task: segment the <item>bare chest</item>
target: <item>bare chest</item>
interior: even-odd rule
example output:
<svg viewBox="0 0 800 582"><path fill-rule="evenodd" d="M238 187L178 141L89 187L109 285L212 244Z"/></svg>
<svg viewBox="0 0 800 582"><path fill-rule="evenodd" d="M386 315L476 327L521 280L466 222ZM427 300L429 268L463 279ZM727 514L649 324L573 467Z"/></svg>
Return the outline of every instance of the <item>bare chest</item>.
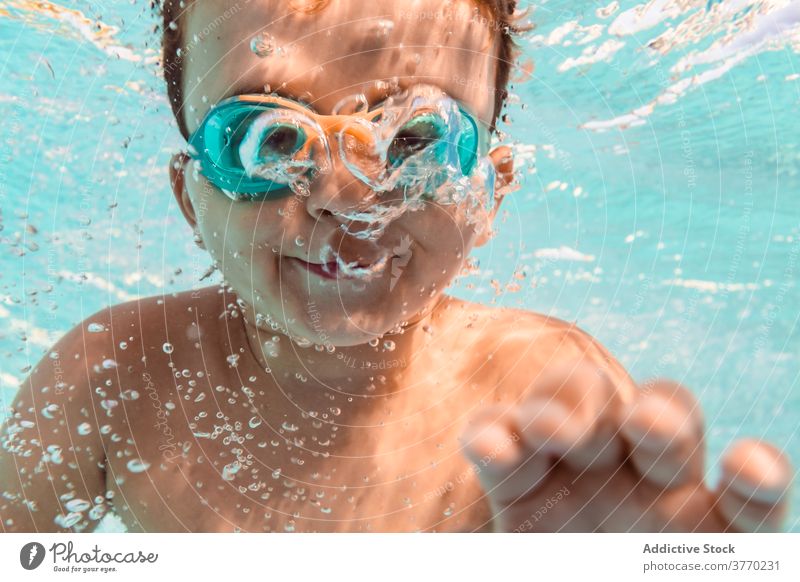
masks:
<svg viewBox="0 0 800 582"><path fill-rule="evenodd" d="M410 413L387 406L382 421L364 422L348 410L346 400L311 410L293 406L289 397L266 407L256 404L264 400L257 384L221 373L212 379L178 370L172 377L146 380L138 398L119 411L113 438L107 438L107 486L114 494L113 507L130 531L254 532L277 531L470 531L488 527L489 510L473 469L460 452L458 441L463 413L471 399L452 387L451 401L426 411Z"/></svg>

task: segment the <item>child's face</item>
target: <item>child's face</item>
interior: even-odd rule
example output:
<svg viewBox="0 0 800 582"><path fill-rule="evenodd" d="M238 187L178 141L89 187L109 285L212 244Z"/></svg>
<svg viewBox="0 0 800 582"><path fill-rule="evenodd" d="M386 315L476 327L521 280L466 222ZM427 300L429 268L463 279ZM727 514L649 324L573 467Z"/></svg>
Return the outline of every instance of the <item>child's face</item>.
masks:
<svg viewBox="0 0 800 582"><path fill-rule="evenodd" d="M392 221L375 244L345 234L339 225L347 221L336 212L352 211L369 198L372 191L349 172L335 154L333 170L314 179L308 197L291 196L264 202L232 201L188 163L184 166L183 192L176 192L190 222L194 222L204 244L239 297L295 335L321 344L356 345L394 329L398 323L411 321L433 303L461 268L472 247L486 241L487 223L480 234L456 205L427 204ZM442 0L412 1L385 0L351 1L334 0L317 14L293 13L287 0L252 0L238 4L201 0L193 2L184 21L184 110L189 133L195 131L212 105L232 95L264 92L264 87L310 103L318 114L328 114L343 97L363 92L372 104L385 97L381 85L395 77L402 88L417 83L435 84L478 116L484 156L494 104L496 36L482 20L474 18L475 0L453 0L450 15L441 18ZM368 264L388 249L395 255L379 277L366 281L356 278L326 278L308 270L298 259L318 263L321 249L327 244L338 250L344 260ZM275 48L269 56L260 56L250 47L253 37L271 35Z"/></svg>

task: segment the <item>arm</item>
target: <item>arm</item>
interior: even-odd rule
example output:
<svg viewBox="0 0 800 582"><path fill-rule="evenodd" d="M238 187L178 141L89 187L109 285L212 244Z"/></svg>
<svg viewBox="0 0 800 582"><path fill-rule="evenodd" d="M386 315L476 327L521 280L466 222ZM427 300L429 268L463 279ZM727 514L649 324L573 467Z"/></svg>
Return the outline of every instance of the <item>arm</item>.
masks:
<svg viewBox="0 0 800 582"><path fill-rule="evenodd" d="M87 332L86 321L66 334L38 364L21 386L11 405L8 417L0 428L0 523L3 532L63 532L93 530L106 510L105 455L99 426L107 423L105 410L100 407L101 397L95 393L95 389L107 389L99 367L90 359L99 340ZM99 314L89 320L105 323Z"/></svg>
<svg viewBox="0 0 800 582"><path fill-rule="evenodd" d="M540 358L527 358L528 366L511 377L515 392L495 405L484 408L473 417L462 437L467 457L483 469L477 474L492 506L494 531L778 531L785 516L793 470L782 450L752 438L735 443L722 458L722 479L714 489L705 482L705 451L703 419L698 402L688 390L672 382L659 380L636 386L624 370L600 345L582 332L561 330L538 342Z"/></svg>

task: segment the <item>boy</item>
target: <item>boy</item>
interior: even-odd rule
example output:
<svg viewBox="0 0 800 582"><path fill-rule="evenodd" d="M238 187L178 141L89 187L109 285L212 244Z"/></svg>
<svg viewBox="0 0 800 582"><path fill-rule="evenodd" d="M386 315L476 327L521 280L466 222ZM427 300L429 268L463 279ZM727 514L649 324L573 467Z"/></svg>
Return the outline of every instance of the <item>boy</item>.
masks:
<svg viewBox="0 0 800 582"><path fill-rule="evenodd" d="M722 483L714 492L704 485L702 423L697 404L685 389L665 381L638 388L604 349L574 326L532 313L468 303L443 294L473 248L487 242L492 219L514 176L508 147L487 148L510 69L512 2L465 0L288 2L284 0L252 0L234 5L212 0L165 4L165 69L176 120L191 147L171 160L170 175L177 202L189 224L224 276L224 286L133 302L97 313L65 335L29 376L13 403L0 452L0 521L6 531L88 531L112 508L131 531L747 531L779 528L792 471L777 449L751 440L736 444L724 458ZM444 157L440 172L412 164L431 151ZM486 177L488 195L463 180ZM457 148L435 148L449 137L459 140Z"/></svg>

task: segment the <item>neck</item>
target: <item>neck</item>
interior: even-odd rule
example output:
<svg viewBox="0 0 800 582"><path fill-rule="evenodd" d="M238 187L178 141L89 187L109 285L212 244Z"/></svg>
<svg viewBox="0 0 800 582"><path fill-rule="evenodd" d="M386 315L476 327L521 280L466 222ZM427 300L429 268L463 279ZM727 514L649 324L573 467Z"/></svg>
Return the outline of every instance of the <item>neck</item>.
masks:
<svg viewBox="0 0 800 582"><path fill-rule="evenodd" d="M247 304L243 317L249 351L262 369L268 371L282 389L290 389L297 396L319 397L326 390L363 400L371 401L375 397L396 395L403 390L403 379L406 369L425 352L426 346L432 342L434 324L453 299L442 294L401 328L400 333L388 333L382 337L367 343L352 346L310 345L304 347L293 341L282 331L275 331L267 326L257 326L253 307Z"/></svg>

